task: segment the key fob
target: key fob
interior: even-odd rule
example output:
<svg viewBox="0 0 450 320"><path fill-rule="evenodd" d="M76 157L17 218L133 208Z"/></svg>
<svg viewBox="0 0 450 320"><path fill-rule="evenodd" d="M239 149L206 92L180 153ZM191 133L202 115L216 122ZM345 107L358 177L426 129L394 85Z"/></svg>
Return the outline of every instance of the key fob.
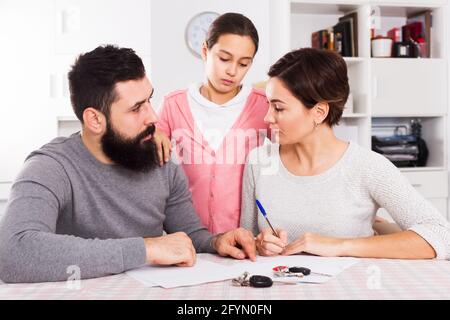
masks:
<svg viewBox="0 0 450 320"><path fill-rule="evenodd" d="M258 275L254 275L249 278L249 282L250 286L258 288L271 287L273 284L273 282L271 278L266 276Z"/></svg>
<svg viewBox="0 0 450 320"><path fill-rule="evenodd" d="M305 276L309 275L311 272L311 270L307 268L303 267L290 267L289 270L290 273L301 273Z"/></svg>

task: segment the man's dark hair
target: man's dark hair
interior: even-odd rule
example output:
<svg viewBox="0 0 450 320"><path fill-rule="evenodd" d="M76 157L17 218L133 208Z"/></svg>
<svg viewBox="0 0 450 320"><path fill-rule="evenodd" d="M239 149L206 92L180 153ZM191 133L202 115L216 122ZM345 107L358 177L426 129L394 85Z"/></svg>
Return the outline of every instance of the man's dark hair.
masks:
<svg viewBox="0 0 450 320"><path fill-rule="evenodd" d="M346 62L341 56L333 51L309 48L302 48L288 53L278 60L270 69L268 75L280 79L293 95L303 103L308 109L312 109L318 102L326 102L329 106L329 112L324 122L328 124L330 127L338 123L342 115L344 106L347 100L349 93L349 88Z"/></svg>
<svg viewBox="0 0 450 320"><path fill-rule="evenodd" d="M142 61L131 48L121 48L111 45L107 45L98 47L92 51L83 54L78 57L68 74L71 101L73 109L78 119L83 123L83 112L87 107L91 107L100 111L109 119L110 106L116 100L115 84L122 81L135 80L142 79L145 75L145 69Z"/></svg>
<svg viewBox="0 0 450 320"><path fill-rule="evenodd" d="M252 40L255 46L255 55L258 49L259 41L258 33L254 25L250 19L241 14L237 13L230 12L221 15L214 20L211 24L208 31L206 41L208 49L211 49L217 42L220 36L226 34L233 34L243 36L249 36Z"/></svg>

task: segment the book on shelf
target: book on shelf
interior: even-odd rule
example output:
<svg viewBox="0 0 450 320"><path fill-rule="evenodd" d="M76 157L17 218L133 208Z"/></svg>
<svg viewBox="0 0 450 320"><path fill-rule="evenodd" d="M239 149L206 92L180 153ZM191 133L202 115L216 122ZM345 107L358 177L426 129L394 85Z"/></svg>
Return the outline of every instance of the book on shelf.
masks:
<svg viewBox="0 0 450 320"><path fill-rule="evenodd" d="M342 17L339 18L339 22L348 21L350 22L351 33L351 37L352 41L351 40L352 50L352 56L356 57L357 55L358 57L358 14L356 11L347 14Z"/></svg>
<svg viewBox="0 0 450 320"><path fill-rule="evenodd" d="M320 31L316 31L311 34L311 47L316 49L320 49L320 42L321 44L320 37Z"/></svg>
<svg viewBox="0 0 450 320"><path fill-rule="evenodd" d="M320 48L323 49L327 49L328 47L328 30L325 29L320 31Z"/></svg>
<svg viewBox="0 0 450 320"><path fill-rule="evenodd" d="M352 45L351 22L351 21L346 20L348 21L344 21L338 22L333 28L333 32L338 36L335 38L338 38L340 42L337 46L338 51L337 49L336 51L345 57L349 57L353 56L353 54L354 50L352 50L353 46Z"/></svg>
<svg viewBox="0 0 450 320"><path fill-rule="evenodd" d="M333 28L329 28L327 29L328 37L328 41L326 49L335 51L335 42Z"/></svg>
<svg viewBox="0 0 450 320"><path fill-rule="evenodd" d="M401 27L405 29L403 36L403 41L406 41L410 38L417 42L422 42L418 39L422 38L426 46L425 57L431 57L431 39L432 17L432 13L430 10L428 10L410 15L407 17L406 26Z"/></svg>
<svg viewBox="0 0 450 320"><path fill-rule="evenodd" d="M312 48L333 50L345 57L353 57L358 56L357 27L357 13L353 12L339 18L339 20L337 24L331 27L313 32L311 35L311 46Z"/></svg>
<svg viewBox="0 0 450 320"><path fill-rule="evenodd" d="M418 22L411 22L401 27L403 28L402 29L402 35L403 41L406 41L413 40L417 42L417 39L421 38L423 33L422 30L422 23Z"/></svg>
<svg viewBox="0 0 450 320"><path fill-rule="evenodd" d="M330 30L324 29L312 33L311 38L311 46L312 48L321 49L329 49L331 40L330 38L329 31Z"/></svg>

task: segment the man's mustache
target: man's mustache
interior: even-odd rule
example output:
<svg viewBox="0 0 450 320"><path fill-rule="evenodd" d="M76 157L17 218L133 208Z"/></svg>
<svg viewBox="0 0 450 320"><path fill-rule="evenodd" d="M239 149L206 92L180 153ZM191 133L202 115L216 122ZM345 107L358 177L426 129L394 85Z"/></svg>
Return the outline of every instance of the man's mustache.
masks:
<svg viewBox="0 0 450 320"><path fill-rule="evenodd" d="M140 141L149 135L153 135L156 129L154 124L150 124L141 134L140 133L136 139L135 137L135 141Z"/></svg>

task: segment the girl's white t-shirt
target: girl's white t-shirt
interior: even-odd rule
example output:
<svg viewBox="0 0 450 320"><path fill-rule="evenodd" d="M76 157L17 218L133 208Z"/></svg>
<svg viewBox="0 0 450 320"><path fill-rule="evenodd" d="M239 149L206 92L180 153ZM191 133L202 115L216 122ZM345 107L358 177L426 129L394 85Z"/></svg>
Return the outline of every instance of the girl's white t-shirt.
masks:
<svg viewBox="0 0 450 320"><path fill-rule="evenodd" d="M251 92L251 87L247 85L243 85L239 93L233 98L224 104L220 105L210 101L201 95L200 92L201 83L195 83L189 86L187 95L189 104L194 121L195 126L199 129L204 138L208 143L212 150L217 151L225 137L233 126L244 108L248 97Z"/></svg>

